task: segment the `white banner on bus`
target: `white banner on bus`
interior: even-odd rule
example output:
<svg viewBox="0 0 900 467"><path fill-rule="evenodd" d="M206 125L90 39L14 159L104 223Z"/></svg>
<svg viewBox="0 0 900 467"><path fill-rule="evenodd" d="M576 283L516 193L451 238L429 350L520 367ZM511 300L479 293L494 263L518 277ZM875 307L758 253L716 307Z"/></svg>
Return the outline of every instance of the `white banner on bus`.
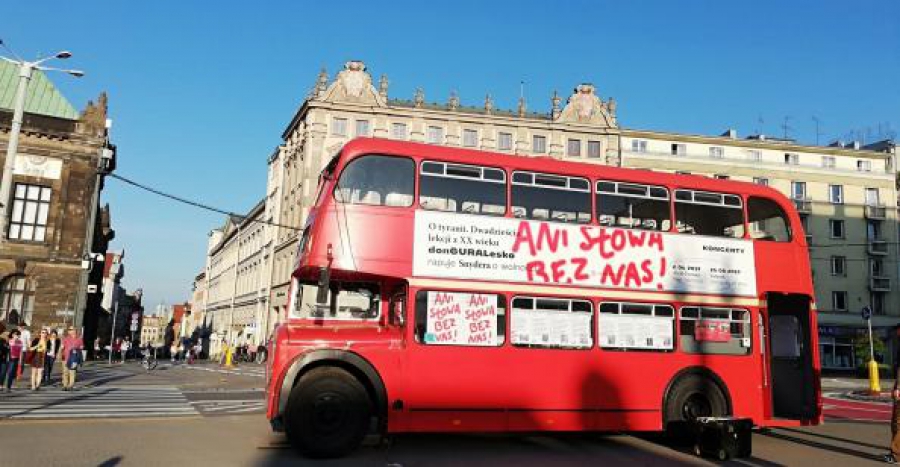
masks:
<svg viewBox="0 0 900 467"><path fill-rule="evenodd" d="M497 345L497 329L498 303L496 294L484 294L445 292L427 292L427 323L424 341L429 344L444 345L492 346Z"/></svg>
<svg viewBox="0 0 900 467"><path fill-rule="evenodd" d="M591 338L591 313L548 310L526 310L513 308L511 316L511 339L513 344L522 345L535 345L556 347L589 348L593 346L593 342Z"/></svg>
<svg viewBox="0 0 900 467"><path fill-rule="evenodd" d="M673 350L673 318L669 317L618 315L619 314L599 313L599 342L601 347L612 348L666 350Z"/></svg>
<svg viewBox="0 0 900 467"><path fill-rule="evenodd" d="M540 283L565 284L595 287L750 296L756 296L753 242L746 240L534 221L418 210L415 219L413 273L417 276Z"/></svg>

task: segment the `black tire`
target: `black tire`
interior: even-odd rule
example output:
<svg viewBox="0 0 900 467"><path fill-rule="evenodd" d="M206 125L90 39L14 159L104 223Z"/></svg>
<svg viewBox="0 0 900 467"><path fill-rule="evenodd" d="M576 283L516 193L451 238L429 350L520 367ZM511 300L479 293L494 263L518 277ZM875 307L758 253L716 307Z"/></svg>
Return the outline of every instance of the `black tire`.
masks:
<svg viewBox="0 0 900 467"><path fill-rule="evenodd" d="M371 421L372 405L365 387L353 376L343 369L331 367L324 367L311 370L303 376L291 392L284 417L286 434L292 445L304 455L313 458L330 458L342 456L358 448L367 433Z"/></svg>
<svg viewBox="0 0 900 467"><path fill-rule="evenodd" d="M666 433L670 439L680 444L684 444L691 441L692 434L689 423L697 418L704 417L720 417L729 415L727 399L721 388L709 378L694 373L680 378L674 383L669 392L664 410Z"/></svg>

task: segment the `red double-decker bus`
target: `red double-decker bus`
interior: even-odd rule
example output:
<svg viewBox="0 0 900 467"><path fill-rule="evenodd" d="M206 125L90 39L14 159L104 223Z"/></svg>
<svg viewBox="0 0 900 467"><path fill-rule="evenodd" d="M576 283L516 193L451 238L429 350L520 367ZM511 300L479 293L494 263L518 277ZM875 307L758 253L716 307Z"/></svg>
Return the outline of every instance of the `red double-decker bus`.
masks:
<svg viewBox="0 0 900 467"><path fill-rule="evenodd" d="M277 328L270 352L267 386L267 418L304 453L319 457L340 455L356 448L367 433L435 432L644 431L671 429L700 416L750 417L757 426L817 425L822 419L815 306L805 236L792 203L775 190L754 184L619 168L540 157L526 157L376 139L358 139L346 144L321 173L316 202L302 231L287 320Z"/></svg>

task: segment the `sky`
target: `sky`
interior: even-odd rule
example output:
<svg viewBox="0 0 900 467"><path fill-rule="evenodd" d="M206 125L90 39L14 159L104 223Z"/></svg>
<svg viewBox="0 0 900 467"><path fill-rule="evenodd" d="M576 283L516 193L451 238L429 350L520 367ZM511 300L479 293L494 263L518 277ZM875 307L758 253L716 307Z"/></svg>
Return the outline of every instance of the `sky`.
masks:
<svg viewBox="0 0 900 467"><path fill-rule="evenodd" d="M332 77L349 59L363 60L374 77L389 75L391 97L412 98L415 88L423 87L427 101L446 102L451 90L457 90L464 105L481 105L489 92L498 108L515 109L522 82L530 111L549 111L553 90L565 98L578 83L592 82L602 98L615 97L622 127L712 135L733 127L741 136L757 132L783 137L786 116L790 137L812 145L818 139L813 116L820 121L818 140L821 144L858 135L872 140L900 127L900 2L894 1L618 1L508 1L398 2L194 1L115 2L107 1L51 2L0 0L0 37L25 59L67 48L74 56L62 65L85 70L84 79L57 74L50 78L79 110L103 91L108 93L113 142L118 146L118 175L232 212L246 212L265 195L267 159L323 66ZM147 308L189 300L192 280L204 267L207 233L224 222L224 217L160 198L108 179L101 201L110 204L116 237L111 248L125 251L125 285L130 291L142 287Z"/></svg>

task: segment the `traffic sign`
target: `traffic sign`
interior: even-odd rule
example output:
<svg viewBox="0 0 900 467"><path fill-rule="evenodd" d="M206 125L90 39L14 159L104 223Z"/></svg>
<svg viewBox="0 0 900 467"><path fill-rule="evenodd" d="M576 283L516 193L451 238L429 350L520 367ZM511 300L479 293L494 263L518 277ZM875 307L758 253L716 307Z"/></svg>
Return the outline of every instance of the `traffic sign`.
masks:
<svg viewBox="0 0 900 467"><path fill-rule="evenodd" d="M861 311L862 317L865 320L870 320L871 318L872 312L871 308L867 305L863 307Z"/></svg>

